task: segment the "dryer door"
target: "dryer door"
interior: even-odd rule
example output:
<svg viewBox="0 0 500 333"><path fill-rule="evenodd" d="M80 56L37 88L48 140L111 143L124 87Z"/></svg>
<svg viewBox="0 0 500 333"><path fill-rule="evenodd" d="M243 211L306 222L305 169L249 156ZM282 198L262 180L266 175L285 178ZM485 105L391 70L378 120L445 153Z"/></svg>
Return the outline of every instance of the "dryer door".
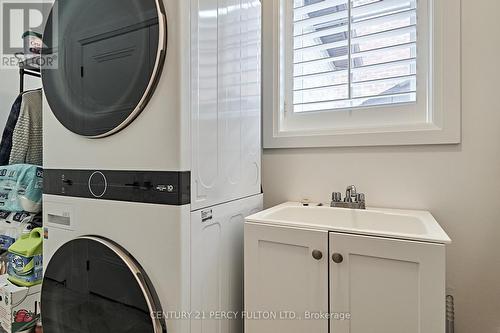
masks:
<svg viewBox="0 0 500 333"><path fill-rule="evenodd" d="M83 1L65 0L56 0L45 29L44 38L45 56L42 71L43 86L49 104L56 118L69 130L80 135L96 138L110 135L124 128L143 110L154 90L163 66L166 48L166 22L162 0L87 0Z"/></svg>
<svg viewBox="0 0 500 333"><path fill-rule="evenodd" d="M52 333L107 333L111 332L132 333L165 333L167 330L159 300L147 276L137 262L124 250L116 244L108 240L96 237L82 237L65 244L56 252L50 261L44 276L41 299L43 330Z"/></svg>

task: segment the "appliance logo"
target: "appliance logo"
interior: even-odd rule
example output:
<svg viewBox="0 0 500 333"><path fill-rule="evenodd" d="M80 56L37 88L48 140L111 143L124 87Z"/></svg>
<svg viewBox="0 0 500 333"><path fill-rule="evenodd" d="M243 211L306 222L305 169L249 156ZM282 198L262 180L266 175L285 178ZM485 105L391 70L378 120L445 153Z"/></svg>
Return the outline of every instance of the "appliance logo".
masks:
<svg viewBox="0 0 500 333"><path fill-rule="evenodd" d="M170 184L168 185L158 185L156 186L156 190L160 192L166 192L171 193L175 192L175 186Z"/></svg>
<svg viewBox="0 0 500 333"><path fill-rule="evenodd" d="M213 213L212 209L209 209L201 211L201 215L202 223L204 223L212 220L213 218Z"/></svg>

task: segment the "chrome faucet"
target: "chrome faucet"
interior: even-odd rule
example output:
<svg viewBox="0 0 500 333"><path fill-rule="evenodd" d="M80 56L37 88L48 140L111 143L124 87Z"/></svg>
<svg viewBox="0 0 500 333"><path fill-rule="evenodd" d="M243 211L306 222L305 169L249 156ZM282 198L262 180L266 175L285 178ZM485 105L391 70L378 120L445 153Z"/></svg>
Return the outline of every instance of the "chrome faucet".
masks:
<svg viewBox="0 0 500 333"><path fill-rule="evenodd" d="M349 203L356 199L357 195L357 191L355 186L353 185L351 185L347 187L344 201Z"/></svg>
<svg viewBox="0 0 500 333"><path fill-rule="evenodd" d="M343 208L358 209L366 209L366 205L365 194L361 193L358 193L356 188L353 184L347 187L345 197L343 201L341 192L333 192L332 195L331 207Z"/></svg>

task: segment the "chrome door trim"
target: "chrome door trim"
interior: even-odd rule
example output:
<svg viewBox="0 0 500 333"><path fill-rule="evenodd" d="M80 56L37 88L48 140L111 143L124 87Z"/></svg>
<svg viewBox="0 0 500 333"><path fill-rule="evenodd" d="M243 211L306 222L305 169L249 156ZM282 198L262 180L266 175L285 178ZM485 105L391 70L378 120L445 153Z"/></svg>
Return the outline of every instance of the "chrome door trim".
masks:
<svg viewBox="0 0 500 333"><path fill-rule="evenodd" d="M156 4L159 24L159 40L156 60L153 71L146 89L138 104L129 116L119 125L106 133L94 136L90 136L79 134L81 136L92 139L98 139L110 136L122 130L130 124L145 108L152 97L160 79L163 70L164 64L166 58L168 34L167 25L167 20L165 8L162 0L155 0Z"/></svg>
<svg viewBox="0 0 500 333"><path fill-rule="evenodd" d="M147 275L134 258L119 245L107 239L95 236L82 236L75 239L76 240L91 240L100 243L115 253L127 266L133 274L137 282L140 287L150 312L150 318L152 322L154 330L153 333L166 333L167 329L165 320L160 319L160 317L152 314L163 313L161 305L156 303L160 302L153 294L152 286L148 285Z"/></svg>
<svg viewBox="0 0 500 333"><path fill-rule="evenodd" d="M93 136L84 136L93 139L103 138L114 134L120 131L130 124L145 108L152 97L157 86L162 73L167 51L167 43L168 35L166 14L163 0L155 0L157 8L159 23L159 40L156 60L152 75L145 91L138 104L130 115L118 126L108 132L101 135Z"/></svg>

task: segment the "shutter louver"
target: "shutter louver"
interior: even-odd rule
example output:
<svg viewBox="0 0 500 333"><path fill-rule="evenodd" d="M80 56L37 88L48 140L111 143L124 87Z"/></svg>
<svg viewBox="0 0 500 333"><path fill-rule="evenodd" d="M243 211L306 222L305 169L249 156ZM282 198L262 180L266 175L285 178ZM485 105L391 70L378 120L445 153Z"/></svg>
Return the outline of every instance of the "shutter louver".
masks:
<svg viewBox="0 0 500 333"><path fill-rule="evenodd" d="M416 102L417 7L417 0L293 0L293 112L320 111L390 104Z"/></svg>

